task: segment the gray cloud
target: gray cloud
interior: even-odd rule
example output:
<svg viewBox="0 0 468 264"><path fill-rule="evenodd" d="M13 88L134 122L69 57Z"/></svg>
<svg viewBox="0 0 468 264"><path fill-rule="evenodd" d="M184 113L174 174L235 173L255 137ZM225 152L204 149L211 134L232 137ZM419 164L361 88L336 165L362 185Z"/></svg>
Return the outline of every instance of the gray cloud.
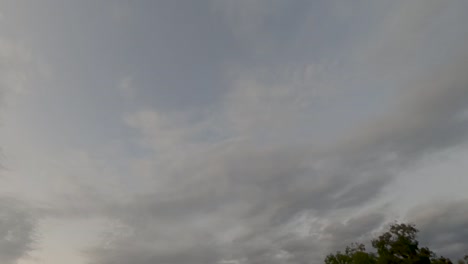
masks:
<svg viewBox="0 0 468 264"><path fill-rule="evenodd" d="M331 225L320 233L323 238L288 235L284 238L280 231L301 213L309 211L313 216L331 219L330 212L348 211L353 208L364 205L379 195L381 189L392 179L395 174L423 155L446 148L465 139L463 135L464 127L460 125L459 138L455 141L442 141L450 133L450 138L455 139L452 127L457 117L464 109L466 100L464 90L457 85L452 86L453 78L445 78L446 81L434 85L433 91L445 95L441 96L419 98L415 96L408 105L397 110L396 119L393 115L387 120L378 120L377 124L385 123L385 127L373 124L349 144L342 145L330 152L313 152L307 147L286 147L263 149L238 143L229 147L229 151L221 149L197 159L195 163L186 163L166 192L147 195L137 198L132 202L113 210L113 215L135 232L128 237L118 239L109 251L94 251L94 257L101 263L125 263L131 260L140 260L133 255L140 255L141 263L164 261L170 263L198 262L198 256L204 256L198 263L215 263L230 256L235 259L246 259L247 263L263 263L268 261L284 263L278 256L287 257L293 263L307 263L312 253L317 258L324 248L334 248L350 241L360 234L366 234L384 221L381 215L370 215L368 219L352 220L345 226ZM447 99L456 96L462 103L447 107ZM143 251L133 241L143 241ZM439 142L429 148L427 144L432 141ZM426 100L430 101L430 111L425 110L428 105ZM318 239L324 245L310 242ZM357 232L346 233L348 227ZM353 226L366 222L370 225ZM232 236L231 240L226 240L226 236ZM362 140L362 135L366 135L366 140Z"/></svg>
<svg viewBox="0 0 468 264"><path fill-rule="evenodd" d="M36 240L36 227L35 219L31 213L31 210L24 205L17 201L9 198L0 198L0 262L7 264L14 264L19 259L28 255L28 254L34 247Z"/></svg>
<svg viewBox="0 0 468 264"><path fill-rule="evenodd" d="M408 217L409 220L416 224L420 232L419 236L421 244L425 245L434 250L437 254L452 258L454 260L460 259L466 255L468 251L468 204L466 200L460 200L458 201L436 201L414 208Z"/></svg>
<svg viewBox="0 0 468 264"><path fill-rule="evenodd" d="M127 110L123 124L109 126L98 118L95 126L104 127L120 141L115 131L130 129L135 141L123 140L131 146L128 155L108 163L124 170L129 175L110 177L102 165L91 171L78 169L90 165L94 159L72 162L75 180L67 193L41 211L42 216L65 220L72 218L103 218L117 224L108 228L100 244L89 247L84 253L91 264L201 263L206 264L316 263L321 261L326 253L339 249L356 240L367 240L388 218L381 211L368 212L381 197L382 191L403 171L413 166L420 158L465 143L468 133L468 101L467 48L458 44L452 44L439 53L434 43L461 43L468 36L459 27L461 15L446 23L447 12L455 12L461 2L454 0L452 5L435 1L395 1L390 4L379 2L366 7L349 9L340 2L334 2L333 20L326 15L330 4L319 2L312 7L301 1L291 4L279 1L219 1L182 5L169 1L138 10L130 5L111 10L116 28L100 22L101 7L85 21L75 14L75 9L86 10L85 3L64 11L64 23L53 23L54 38L41 37L52 59L67 62L57 69L72 75L63 81L72 93L74 111L89 125L87 116L100 116L102 107L113 113L115 103L106 92L98 91L108 99L100 101L95 88L108 85L103 79L111 79L122 72L120 89L128 101L141 103L116 112L117 119ZM0 209L6 216L0 220L0 260L12 263L31 250L34 240L34 218L18 206L5 200ZM465 228L464 206L457 204L440 211L426 211L413 217L422 227L445 232L449 237L440 238L428 233L421 237L448 254L458 254L466 244L466 233L454 231ZM366 104L374 99L373 90L380 90L379 84L394 93L381 112L344 131L336 133L354 110L364 112L373 111ZM65 111L57 124L66 124L48 130L62 135L78 126ZM455 216L452 229L437 220L447 213ZM328 135L334 143L320 144L319 130ZM100 106L93 108L93 103L82 104L76 98L90 98ZM101 41L101 34L111 36L114 46ZM0 57L13 61L18 56L4 55L0 41ZM76 137L81 139L87 130L75 129ZM66 48L59 48L55 41L59 35ZM194 110L189 113L173 111L188 108ZM78 25L75 31L61 25ZM113 189L110 185L115 182L124 187ZM73 50L87 50L77 57ZM108 134L101 131L99 139L108 138ZM121 196L112 195L119 191L128 192ZM64 109L69 107L67 99L62 102ZM455 243L443 248L449 239ZM10 75L1 71L0 79ZM23 68L9 67L17 72ZM40 101L38 105L53 105Z"/></svg>
<svg viewBox="0 0 468 264"><path fill-rule="evenodd" d="M184 184L173 185L168 193L156 193L138 197L132 202L114 207L109 212L114 219L118 219L131 230L130 234L112 241L108 250L91 250L91 257L99 263L115 263L139 260L135 255L141 255L141 263L164 261L168 263L214 263L223 259L247 259L249 263L261 263L268 260L274 261L282 252L297 263L305 261L297 255L293 245L304 248L310 248L307 244L317 238L306 235L303 239L292 234L287 226L302 213L309 211L313 216L325 219L330 212L349 209L361 205L376 196L385 183L383 177L378 180L370 179L361 183L353 183L357 178L366 179L365 173L374 174L373 170L365 168L365 163L353 161L345 162L332 162L322 169L306 150L273 149L261 151L256 148L236 146L230 153L217 152L205 158L204 162L196 167L220 167L211 171L199 171L191 169L190 164L186 164ZM195 180L189 176L191 172L202 176ZM302 249L297 249L298 254L309 257ZM210 260L206 260L206 249L210 249ZM323 246L313 242L312 246L323 249ZM339 239L332 239L323 243L335 243ZM329 228L323 232L324 237L330 232ZM205 256L198 262L196 256Z"/></svg>
<svg viewBox="0 0 468 264"><path fill-rule="evenodd" d="M0 91L2 92L2 96L9 96L27 93L28 74L29 76L31 73L31 63L32 59L31 51L27 49L24 45L13 40L0 37ZM3 104L6 102L2 100Z"/></svg>
<svg viewBox="0 0 468 264"><path fill-rule="evenodd" d="M428 76L424 78L414 80L407 85L407 91L403 91L400 98L396 113L374 124L366 130L363 136L363 140L378 144L382 150L390 152L395 151L403 152L405 155L418 154L427 150L442 148L448 145L453 145L466 138L467 121L464 112L468 105L468 79L463 70L468 62L467 56L463 56L450 64L442 65Z"/></svg>
<svg viewBox="0 0 468 264"><path fill-rule="evenodd" d="M322 257L327 250L336 249L362 235L367 236L386 221L384 215L375 213L352 216L356 208L371 204L397 173L409 167L422 157L462 143L467 139L468 120L464 114L468 106L468 79L464 71L466 67L466 49L456 50L457 58L443 63L424 72L398 82L402 86L392 111L378 117L349 135L348 139L336 145L317 149L305 140L300 146L285 144L269 147L262 146L257 139L263 137L249 130L243 130L245 140L217 144L197 145L196 150L189 148L175 169L165 169L163 164L157 169L169 175L162 189L155 175L155 187L158 191L137 197L128 203L116 205L107 212L112 218L117 219L132 232L125 236L117 237L106 249L98 247L90 250L90 258L98 264L117 263L220 263L224 260L239 263L309 263ZM294 115L298 109L273 104L273 113L291 110L282 116ZM185 142L177 141L171 151L184 151ZM266 104L254 106L263 109L271 104L260 101L255 102ZM266 123L281 122L270 116ZM313 231L300 231L302 225ZM306 215L305 220L297 222L301 215ZM226 109L220 109L222 116ZM256 116L252 113L253 124Z"/></svg>

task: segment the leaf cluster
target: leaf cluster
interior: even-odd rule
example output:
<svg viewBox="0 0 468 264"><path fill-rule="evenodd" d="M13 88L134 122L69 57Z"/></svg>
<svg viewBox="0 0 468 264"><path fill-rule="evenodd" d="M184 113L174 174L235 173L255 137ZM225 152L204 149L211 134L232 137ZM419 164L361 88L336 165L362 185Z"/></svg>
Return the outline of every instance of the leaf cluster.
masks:
<svg viewBox="0 0 468 264"><path fill-rule="evenodd" d="M420 247L417 238L418 231L414 225L402 223L395 223L389 227L389 230L381 235L377 238L371 241L375 252L367 252L363 244L354 243L347 247L344 252L338 251L334 254L327 255L325 259L325 264L454 264L451 260L442 256L437 256L433 251L426 247ZM466 255L463 260L459 260L456 264L468 264L468 255Z"/></svg>

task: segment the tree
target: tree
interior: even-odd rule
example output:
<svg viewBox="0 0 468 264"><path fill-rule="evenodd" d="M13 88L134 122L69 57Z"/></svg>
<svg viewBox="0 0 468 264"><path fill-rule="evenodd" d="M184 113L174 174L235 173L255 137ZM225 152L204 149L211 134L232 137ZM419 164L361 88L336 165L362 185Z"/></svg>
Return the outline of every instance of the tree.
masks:
<svg viewBox="0 0 468 264"><path fill-rule="evenodd" d="M354 243L347 247L346 248L343 254L339 250L335 255L331 254L326 257L325 262L327 264L346 264L363 263L367 263L371 264L376 263L376 259L375 255L371 253L367 253L363 244Z"/></svg>
<svg viewBox="0 0 468 264"><path fill-rule="evenodd" d="M419 247L419 243L416 239L418 231L413 224L396 223L390 226L389 230L372 241L372 245L377 253L370 253L366 252L364 245L354 243L347 247L344 253L338 251L334 254L329 254L325 259L325 264L414 264L452 264L451 260L442 256L439 257L427 247ZM457 264L468 264L468 255L466 255L463 260L459 260Z"/></svg>
<svg viewBox="0 0 468 264"><path fill-rule="evenodd" d="M419 249L419 244L416 239L416 235L418 231L412 224L395 224L390 226L390 229L376 239L372 241L372 246L376 249L379 256L378 263L400 263L404 264L408 263L422 263L420 264L431 263L430 258L432 253L428 248Z"/></svg>

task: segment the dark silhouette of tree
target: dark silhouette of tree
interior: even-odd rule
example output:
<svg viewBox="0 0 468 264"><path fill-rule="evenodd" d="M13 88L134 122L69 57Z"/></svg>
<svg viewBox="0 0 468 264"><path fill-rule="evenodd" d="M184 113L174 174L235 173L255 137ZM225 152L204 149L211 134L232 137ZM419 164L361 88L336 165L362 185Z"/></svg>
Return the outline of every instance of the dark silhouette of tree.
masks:
<svg viewBox="0 0 468 264"><path fill-rule="evenodd" d="M325 262L327 264L338 264L359 263L367 263L372 264L377 263L377 259L375 255L371 253L366 252L364 244L357 244L355 243L350 246L346 247L344 254L338 251L335 255L331 254L326 257Z"/></svg>
<svg viewBox="0 0 468 264"><path fill-rule="evenodd" d="M442 256L438 256L427 247L420 247L416 238L418 231L413 224L396 223L390 226L389 230L372 241L372 245L377 253L367 252L363 244L354 243L347 247L343 253L338 251L334 254L329 254L325 259L325 264L452 264L451 260ZM457 264L468 264L468 255L466 255L463 260L459 260Z"/></svg>

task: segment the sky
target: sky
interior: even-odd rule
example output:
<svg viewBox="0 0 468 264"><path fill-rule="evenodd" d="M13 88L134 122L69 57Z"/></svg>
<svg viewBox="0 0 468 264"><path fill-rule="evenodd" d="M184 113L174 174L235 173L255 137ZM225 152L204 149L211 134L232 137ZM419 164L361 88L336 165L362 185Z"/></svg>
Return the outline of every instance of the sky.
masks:
<svg viewBox="0 0 468 264"><path fill-rule="evenodd" d="M0 264L155 264L289 264L322 263L325 256L353 242L367 242L397 220L416 224L420 242L442 255L458 259L468 252L468 44L468 0L196 0L122 1L0 0Z"/></svg>

